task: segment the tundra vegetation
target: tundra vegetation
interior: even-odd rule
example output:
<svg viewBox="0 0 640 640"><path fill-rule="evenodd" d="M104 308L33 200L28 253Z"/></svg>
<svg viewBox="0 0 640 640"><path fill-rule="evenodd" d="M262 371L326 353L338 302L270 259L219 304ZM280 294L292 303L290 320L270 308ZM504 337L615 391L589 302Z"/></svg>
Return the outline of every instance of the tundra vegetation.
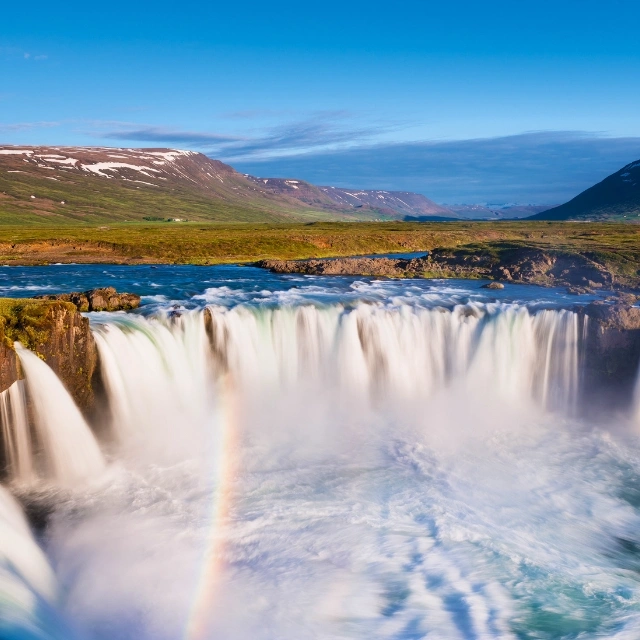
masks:
<svg viewBox="0 0 640 640"><path fill-rule="evenodd" d="M281 224L128 223L93 226L0 226L0 265L61 263L186 264L248 263L263 260L287 260L421 251L450 250L460 255L474 256L490 264L492 269L498 268L505 257L513 258L514 252L538 249L544 252L579 256L602 266L620 287L636 288L640 287L640 226L634 224L524 221L507 222L431 222L427 223L381 222L343 223L336 222ZM441 277L457 275L454 269L431 274Z"/></svg>

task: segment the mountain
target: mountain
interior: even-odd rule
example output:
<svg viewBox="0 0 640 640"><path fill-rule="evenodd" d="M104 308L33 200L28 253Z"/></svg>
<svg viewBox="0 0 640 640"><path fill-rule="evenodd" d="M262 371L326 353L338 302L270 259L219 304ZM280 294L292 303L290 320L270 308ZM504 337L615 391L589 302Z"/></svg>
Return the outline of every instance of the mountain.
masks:
<svg viewBox="0 0 640 640"><path fill-rule="evenodd" d="M141 220L174 220L236 222L280 222L324 220L364 220L381 218L380 213L372 210L358 211L344 207L336 207L328 198L325 206L308 203L285 193L276 193L223 163L196 152L167 149L136 149L81 147L30 147L0 146L0 223L9 224L40 223L96 223Z"/></svg>
<svg viewBox="0 0 640 640"><path fill-rule="evenodd" d="M423 195L410 192L371 190L347 189L329 186L317 186L301 180L272 178L260 178L247 175L247 178L276 194L285 195L295 198L308 205L333 210L345 211L375 212L393 219L456 219L460 217L453 211L435 203Z"/></svg>
<svg viewBox="0 0 640 640"><path fill-rule="evenodd" d="M629 164L597 184L584 191L568 202L564 204L533 216L528 219L547 220L640 220L640 159Z"/></svg>
<svg viewBox="0 0 640 640"><path fill-rule="evenodd" d="M401 192L347 190L315 186L300 180L257 178L237 172L230 166L199 153L169 149L132 149L99 147L0 146L0 224L45 223L96 223L143 220L156 221L264 222L390 220L455 218L456 214L417 194Z"/></svg>
<svg viewBox="0 0 640 640"><path fill-rule="evenodd" d="M384 211L395 212L408 218L422 218L441 217L454 219L460 217L450 209L437 204L420 194L409 192L377 190L363 190L345 189L334 187L319 187L328 197L338 205L356 208L368 207Z"/></svg>

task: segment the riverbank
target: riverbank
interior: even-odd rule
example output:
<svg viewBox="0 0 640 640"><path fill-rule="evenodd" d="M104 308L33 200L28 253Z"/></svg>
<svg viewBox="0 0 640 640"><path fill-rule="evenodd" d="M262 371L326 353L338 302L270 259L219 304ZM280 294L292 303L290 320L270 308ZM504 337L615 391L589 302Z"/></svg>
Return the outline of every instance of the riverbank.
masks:
<svg viewBox="0 0 640 640"><path fill-rule="evenodd" d="M593 293L600 289L640 290L640 280L635 259L623 255L579 249L540 248L527 243L494 242L481 244L474 243L456 248L438 248L415 258L364 257L300 260L264 260L257 262L256 266L270 270L275 273L299 273L309 275L354 275L399 278L437 278L486 279L524 284L535 284L540 286L567 287L572 294Z"/></svg>
<svg viewBox="0 0 640 640"><path fill-rule="evenodd" d="M257 224L123 224L103 226L26 227L0 227L0 265L30 265L62 263L139 264L211 264L249 262L267 259L285 260L415 252L475 245L493 247L497 243L509 242L543 250L588 251L620 270L629 270L629 264L640 264L640 225L592 223L556 223L517 221L511 222L400 223L320 223L287 225Z"/></svg>

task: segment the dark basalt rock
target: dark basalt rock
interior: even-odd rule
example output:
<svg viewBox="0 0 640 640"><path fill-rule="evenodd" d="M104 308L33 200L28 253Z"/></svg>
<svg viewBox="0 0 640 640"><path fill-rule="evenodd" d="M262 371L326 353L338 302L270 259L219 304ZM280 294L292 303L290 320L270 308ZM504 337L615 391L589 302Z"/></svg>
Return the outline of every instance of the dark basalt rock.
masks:
<svg viewBox="0 0 640 640"><path fill-rule="evenodd" d="M591 405L604 410L611 406L615 406L623 408L631 402L640 364L640 308L631 306L626 301L622 300L613 304L601 302L592 303L578 311L588 317L583 347L584 360L583 365L584 378L583 383L584 397L589 399Z"/></svg>
<svg viewBox="0 0 640 640"><path fill-rule="evenodd" d="M35 296L36 299L53 300L59 300L73 303L80 312L133 310L140 305L140 296L132 293L118 293L114 287L101 288L94 289L83 292L76 292L61 294L43 295Z"/></svg>

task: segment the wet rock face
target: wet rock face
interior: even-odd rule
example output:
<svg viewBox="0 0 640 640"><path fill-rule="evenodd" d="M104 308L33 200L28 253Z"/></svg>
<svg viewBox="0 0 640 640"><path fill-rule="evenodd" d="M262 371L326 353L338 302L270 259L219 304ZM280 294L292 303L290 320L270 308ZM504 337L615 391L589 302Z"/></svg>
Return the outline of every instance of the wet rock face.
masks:
<svg viewBox="0 0 640 640"><path fill-rule="evenodd" d="M52 300L59 300L73 303L80 312L131 310L137 308L140 303L140 296L130 293L118 293L115 288L111 287L94 289L83 292L75 292L62 294L44 295L36 296L35 299Z"/></svg>
<svg viewBox="0 0 640 640"><path fill-rule="evenodd" d="M4 391L16 381L19 377L19 372L16 353L11 345L11 341L5 337L4 323L4 319L0 319L0 392Z"/></svg>
<svg viewBox="0 0 640 640"><path fill-rule="evenodd" d="M632 400L640 362L640 308L631 306L624 301L615 304L593 303L584 308L581 312L589 316L584 346L584 395L594 404L600 404L602 409L606 409L606 405L624 406Z"/></svg>
<svg viewBox="0 0 640 640"><path fill-rule="evenodd" d="M72 303L61 301L38 301L31 299L0 299L0 316L2 323L4 339L0 348L0 391L4 390L20 377L19 363L13 347L13 342L18 341L41 357L56 373L82 410L89 410L94 403L93 377L97 367L98 357L97 350L88 319L82 316Z"/></svg>

